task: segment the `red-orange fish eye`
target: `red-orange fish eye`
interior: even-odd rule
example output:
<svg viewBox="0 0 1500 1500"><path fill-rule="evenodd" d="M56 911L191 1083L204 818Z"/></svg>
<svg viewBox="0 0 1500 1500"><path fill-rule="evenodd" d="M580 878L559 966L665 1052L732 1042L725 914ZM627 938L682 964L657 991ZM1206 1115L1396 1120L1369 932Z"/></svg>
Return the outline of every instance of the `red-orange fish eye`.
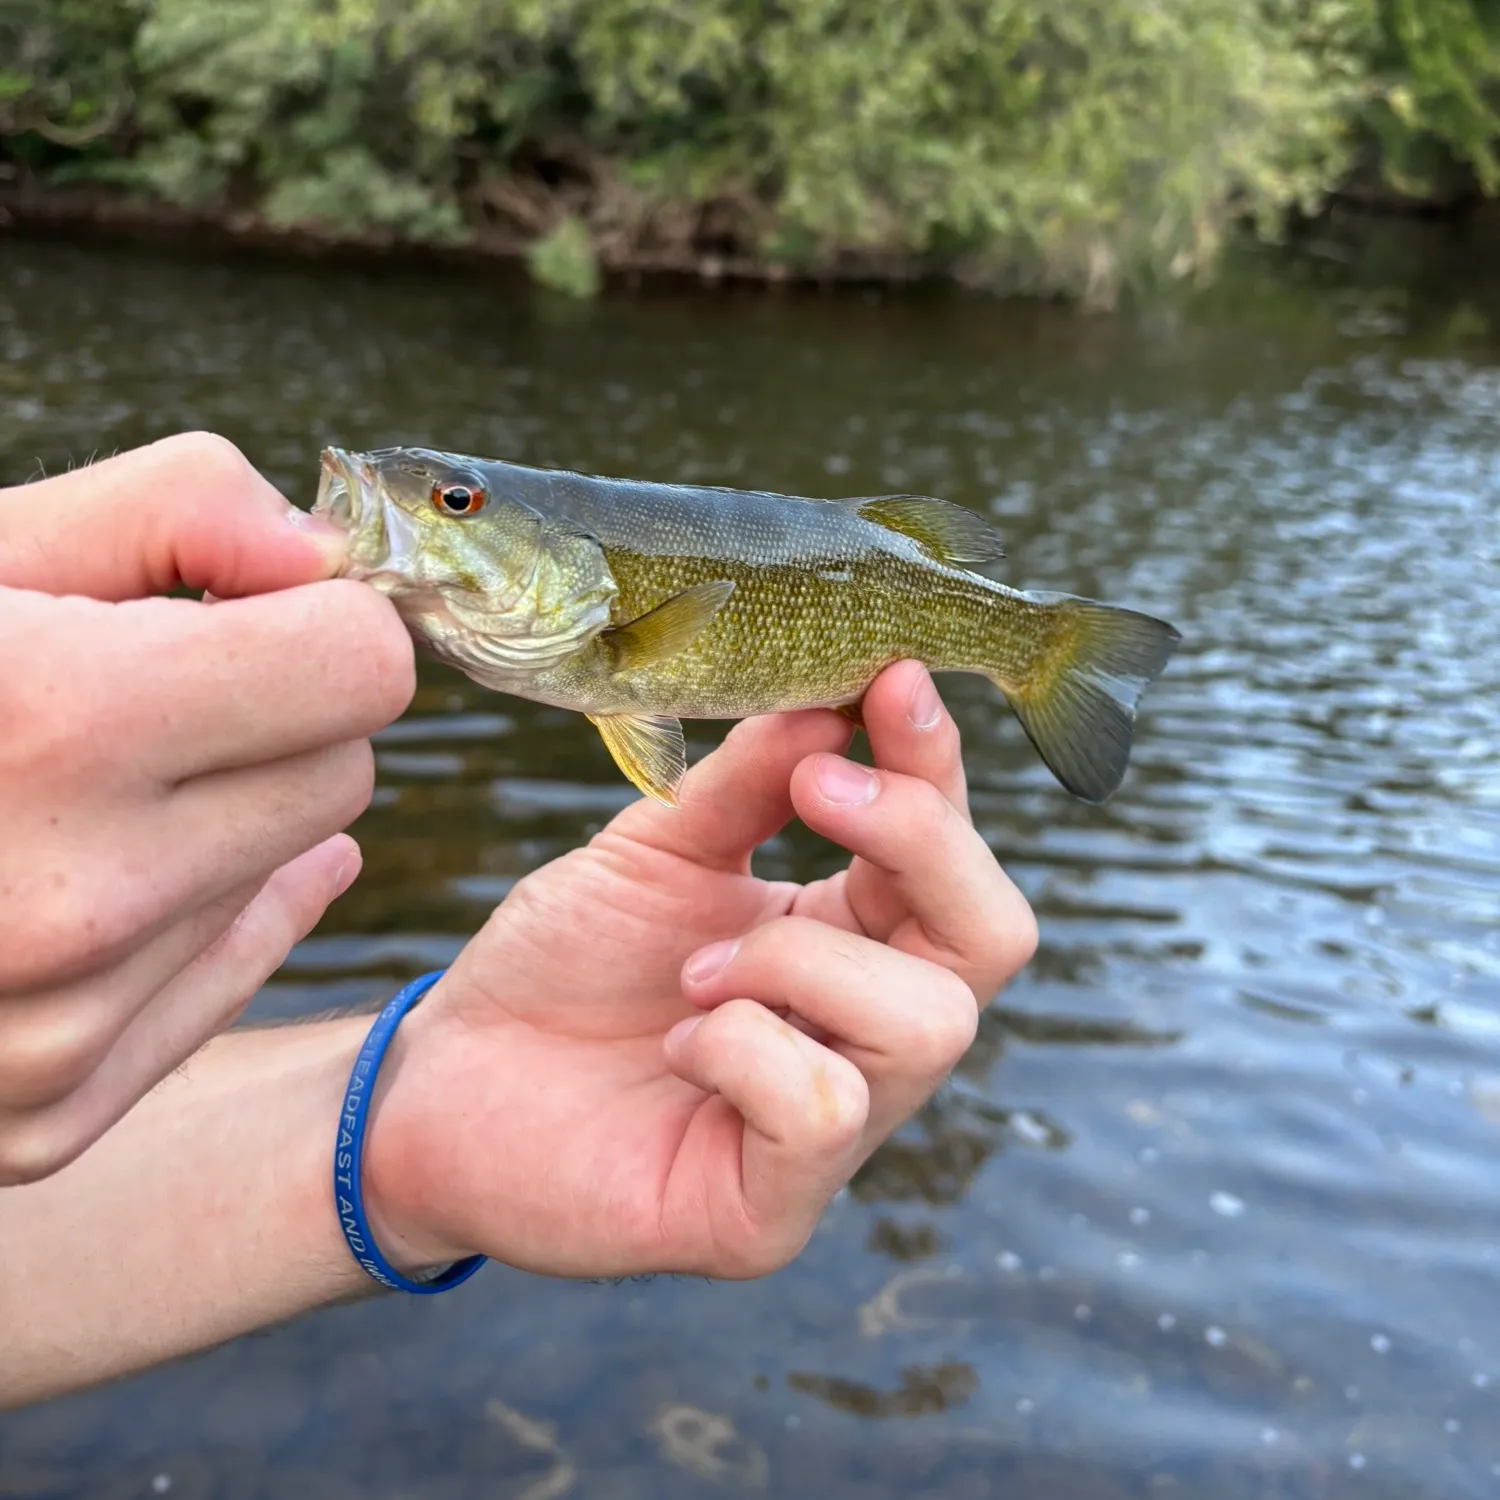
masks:
<svg viewBox="0 0 1500 1500"><path fill-rule="evenodd" d="M476 485L458 482L440 482L434 485L432 492L433 505L442 513L451 516L469 516L475 514L483 508L487 498L484 489Z"/></svg>

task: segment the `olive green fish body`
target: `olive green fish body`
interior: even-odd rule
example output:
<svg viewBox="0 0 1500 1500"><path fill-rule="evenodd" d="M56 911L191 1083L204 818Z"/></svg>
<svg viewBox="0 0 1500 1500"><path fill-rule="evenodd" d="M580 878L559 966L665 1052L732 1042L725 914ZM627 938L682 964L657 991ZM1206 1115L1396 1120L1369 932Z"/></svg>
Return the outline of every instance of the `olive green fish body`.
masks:
<svg viewBox="0 0 1500 1500"><path fill-rule="evenodd" d="M318 508L351 531L350 569L390 593L411 629L439 655L488 686L588 714L626 774L646 792L670 802L685 764L680 718L736 718L803 707L852 705L890 662L915 657L932 670L982 673L1003 690L1046 762L1071 791L1103 801L1125 774L1138 692L1160 672L1179 636L1168 624L1131 611L1066 596L1020 593L974 570L1002 554L995 536L973 512L924 496L884 496L835 501L604 478L399 448L360 456L329 450Z"/></svg>
<svg viewBox="0 0 1500 1500"><path fill-rule="evenodd" d="M898 659L917 658L934 670L1019 670L1030 634L1043 629L1044 611L1013 590L971 572L936 563L914 539L863 518L851 505L702 489L586 480L559 487L553 503L595 535L618 588L609 623L622 627L693 586L732 581L734 590L698 634L679 652L633 669L617 670L603 641L534 676L531 696L593 714L643 713L685 718L740 718L774 711L855 703L881 669Z"/></svg>

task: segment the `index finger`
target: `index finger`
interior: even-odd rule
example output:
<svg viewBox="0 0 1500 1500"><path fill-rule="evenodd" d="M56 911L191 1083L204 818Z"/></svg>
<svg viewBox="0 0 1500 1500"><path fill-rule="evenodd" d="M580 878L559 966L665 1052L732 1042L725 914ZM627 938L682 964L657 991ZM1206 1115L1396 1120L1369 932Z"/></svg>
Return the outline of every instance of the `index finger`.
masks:
<svg viewBox="0 0 1500 1500"><path fill-rule="evenodd" d="M363 583L339 580L206 606L195 601L156 599L117 606L118 626L98 649L95 664L110 690L96 699L111 724L100 732L131 737L138 768L169 784L201 775L277 760L368 736L402 714L415 688L412 639L387 600Z"/></svg>
<svg viewBox="0 0 1500 1500"><path fill-rule="evenodd" d="M906 912L889 932L872 933L900 950L937 962L962 976L983 1004L1030 959L1038 940L1035 919L1025 898L1007 877L974 827L930 782L887 770L866 771L834 755L818 755L799 766L792 780L792 798L804 822L885 873ZM870 779L864 796L851 796L852 783L861 773Z"/></svg>
<svg viewBox="0 0 1500 1500"><path fill-rule="evenodd" d="M0 491L0 585L57 595L74 594L110 601L144 597L183 586L227 596L266 592L333 576L346 545L337 531L290 505L228 441L207 432L175 436L47 480Z"/></svg>

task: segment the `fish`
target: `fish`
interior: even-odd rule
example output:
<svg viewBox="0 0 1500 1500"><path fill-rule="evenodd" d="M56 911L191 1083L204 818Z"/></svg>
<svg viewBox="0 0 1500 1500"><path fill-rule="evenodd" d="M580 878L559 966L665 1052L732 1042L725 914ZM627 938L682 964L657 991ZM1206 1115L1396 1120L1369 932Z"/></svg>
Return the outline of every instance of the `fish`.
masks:
<svg viewBox="0 0 1500 1500"><path fill-rule="evenodd" d="M413 447L357 452L325 448L314 511L348 536L342 572L386 594L418 643L486 688L582 713L595 725L621 773L646 796L673 807L687 762L682 719L736 719L815 706L835 709L859 723L859 701L874 678L894 661L915 658L933 671L981 674L1003 693L1042 760L1065 789L1087 803L1103 803L1120 787L1129 763L1139 696L1161 673L1182 636L1171 624L1144 613L1072 595L1014 590L982 572L1004 556L999 537L982 516L954 502L918 494L826 499L605 477Z"/></svg>

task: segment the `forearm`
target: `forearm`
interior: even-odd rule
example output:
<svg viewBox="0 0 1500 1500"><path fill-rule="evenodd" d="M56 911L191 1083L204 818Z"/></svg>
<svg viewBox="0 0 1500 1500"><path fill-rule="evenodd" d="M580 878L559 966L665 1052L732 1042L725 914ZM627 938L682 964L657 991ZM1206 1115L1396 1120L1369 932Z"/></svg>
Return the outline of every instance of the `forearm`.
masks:
<svg viewBox="0 0 1500 1500"><path fill-rule="evenodd" d="M70 1167L34 1185L0 1189L0 1408L35 1401L201 1349L370 1288L343 1241L331 1192L332 1160L341 1099L368 1017L227 1035L209 1044Z"/></svg>

